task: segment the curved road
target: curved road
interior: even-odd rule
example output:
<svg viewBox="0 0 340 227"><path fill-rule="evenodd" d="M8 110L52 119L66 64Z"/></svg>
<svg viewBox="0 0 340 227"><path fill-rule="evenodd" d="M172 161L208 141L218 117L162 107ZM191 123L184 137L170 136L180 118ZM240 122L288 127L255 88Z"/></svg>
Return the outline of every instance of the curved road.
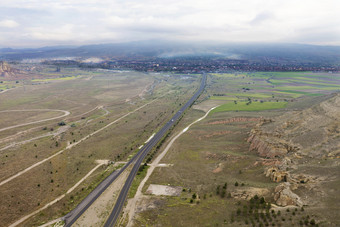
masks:
<svg viewBox="0 0 340 227"><path fill-rule="evenodd" d="M201 81L201 85L199 89L187 103L173 116L171 120L167 122L159 132L141 149L134 165L120 193L112 212L104 226L105 227L110 227L114 226L122 210L129 190L134 178L137 173L142 162L146 156L151 150L162 138L166 133L175 123L180 117L186 109L190 107L203 91L205 87L206 83L206 76L204 73Z"/></svg>
<svg viewBox="0 0 340 227"><path fill-rule="evenodd" d="M204 89L206 84L206 76L207 75L203 74L200 87L199 89L193 96L163 127L142 149L128 162L120 169L114 172L110 175L102 182L72 211L62 218L65 222L65 227L70 227L91 205L115 180L130 164L135 163L132 170L129 175L117 199L115 206L106 223L105 226L113 226L119 216L125 202L128 191L135 176L141 164L145 157L148 153L161 139L165 134L175 123L180 117L185 110L193 104L196 99L197 99Z"/></svg>

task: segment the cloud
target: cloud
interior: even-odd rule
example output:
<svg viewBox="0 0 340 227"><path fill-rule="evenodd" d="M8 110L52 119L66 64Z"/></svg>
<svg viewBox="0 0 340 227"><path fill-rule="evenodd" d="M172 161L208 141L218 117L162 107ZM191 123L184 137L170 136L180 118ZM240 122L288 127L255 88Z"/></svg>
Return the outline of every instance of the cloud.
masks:
<svg viewBox="0 0 340 227"><path fill-rule="evenodd" d="M206 40L230 42L294 42L316 44L325 44L340 45L340 39L337 40L340 28L335 22L340 20L340 15L337 11L340 7L340 1L330 0L277 0L273 1L263 0L180 0L164 0L160 1L148 0L60 0L56 1L50 0L12 0L0 2L0 32L2 45L14 46L21 45L28 46L64 44L76 44L110 42L121 42L151 39L165 39L202 41Z"/></svg>
<svg viewBox="0 0 340 227"><path fill-rule="evenodd" d="M262 12L258 14L257 14L254 19L251 20L249 24L254 25L258 25L263 23L267 21L275 19L275 17L272 13L266 12Z"/></svg>
<svg viewBox="0 0 340 227"><path fill-rule="evenodd" d="M13 20L6 19L1 21L0 22L0 27L10 28L14 28L19 26L19 24L17 22Z"/></svg>

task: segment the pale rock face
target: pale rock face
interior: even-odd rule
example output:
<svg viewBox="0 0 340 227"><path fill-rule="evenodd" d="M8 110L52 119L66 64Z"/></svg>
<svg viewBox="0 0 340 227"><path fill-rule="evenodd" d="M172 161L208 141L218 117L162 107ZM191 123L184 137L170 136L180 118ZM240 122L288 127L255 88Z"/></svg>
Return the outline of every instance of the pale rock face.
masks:
<svg viewBox="0 0 340 227"><path fill-rule="evenodd" d="M266 177L270 177L272 181L277 182L287 182L289 178L289 174L288 172L279 170L277 167L272 167L268 168L265 174L266 174Z"/></svg>
<svg viewBox="0 0 340 227"><path fill-rule="evenodd" d="M304 205L300 197L293 192L291 191L289 182L285 182L280 184L275 188L274 197L274 199L277 205L282 206L290 206L288 205L302 206Z"/></svg>
<svg viewBox="0 0 340 227"><path fill-rule="evenodd" d="M309 172L310 167L317 168L322 160L336 160L340 158L340 129L340 94L334 94L333 96L309 108L298 112L293 111L277 117L271 120L262 119L251 131L248 139L250 152L256 152L258 156L263 157L258 162L267 167L263 173L274 182L280 183L275 189L273 196L276 204L280 206L287 206L291 205L300 206L313 204L317 201L320 202L323 196L326 196L327 187L322 183L334 178L334 172ZM303 197L300 197L293 192L299 188L298 194ZM332 165L337 166L339 162L334 161ZM313 197L316 192L320 196L317 198Z"/></svg>
<svg viewBox="0 0 340 227"><path fill-rule="evenodd" d="M8 77L12 76L15 72L15 70L9 66L9 64L5 62L1 61L0 62L0 76L3 77Z"/></svg>

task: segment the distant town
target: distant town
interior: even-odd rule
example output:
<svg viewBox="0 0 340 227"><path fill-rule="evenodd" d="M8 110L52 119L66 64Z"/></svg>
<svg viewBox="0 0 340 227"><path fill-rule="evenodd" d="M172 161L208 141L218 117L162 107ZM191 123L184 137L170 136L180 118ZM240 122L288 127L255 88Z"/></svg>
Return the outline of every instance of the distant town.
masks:
<svg viewBox="0 0 340 227"><path fill-rule="evenodd" d="M303 63L295 61L291 61L278 59L256 59L255 61L247 60L226 59L203 57L188 57L166 58L147 58L142 58L110 59L97 63L86 63L76 60L46 60L42 62L45 64L50 64L62 66L66 66L74 65L83 68L92 68L115 69L119 70L126 69L134 70L144 72L164 72L169 71L173 72L186 73L215 72L217 73L235 71L313 71L340 72L340 66L337 66L325 63Z"/></svg>

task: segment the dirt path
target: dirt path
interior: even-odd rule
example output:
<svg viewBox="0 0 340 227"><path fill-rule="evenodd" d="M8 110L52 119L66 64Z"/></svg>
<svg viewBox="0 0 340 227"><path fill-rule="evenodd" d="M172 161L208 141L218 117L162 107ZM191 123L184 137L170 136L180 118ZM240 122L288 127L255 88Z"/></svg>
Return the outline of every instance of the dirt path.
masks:
<svg viewBox="0 0 340 227"><path fill-rule="evenodd" d="M174 137L171 140L163 151L151 164L147 171L147 173L145 177L141 182L137 190L135 195L133 199L128 200L128 204L124 210L124 215L122 219L125 220L127 214L128 216L128 223L127 225L128 227L133 225L133 220L132 220L135 215L136 207L137 203L139 203L141 198L143 197L142 193L142 189L156 167L160 167L165 165L159 164L159 163L163 158L166 154L174 142L183 134L194 124L202 120L207 117L210 112L211 111L217 107L213 107L202 117L193 122L180 132Z"/></svg>
<svg viewBox="0 0 340 227"><path fill-rule="evenodd" d="M13 90L21 87L14 87L16 88L5 89L7 90L0 91L0 94L7 92L11 90Z"/></svg>
<svg viewBox="0 0 340 227"><path fill-rule="evenodd" d="M7 112L24 112L43 111L54 111L61 112L65 113L61 116L45 119L32 122L25 123L16 125L3 128L0 129L0 132L3 131L10 129L11 129L23 126L34 124L44 122L61 118L69 115L71 113L68 111L63 110L49 109L34 109L30 110L10 110L0 111L0 113Z"/></svg>
<svg viewBox="0 0 340 227"><path fill-rule="evenodd" d="M96 170L101 166L108 163L108 160L98 160L95 162L100 163L95 167L79 181L64 194L58 197L54 200L49 203L48 203L43 207L23 217L14 223L9 226L9 227L13 227L18 225L29 218L40 212L50 206L54 204L63 198L68 194L70 193L77 187L87 178Z"/></svg>
<svg viewBox="0 0 340 227"><path fill-rule="evenodd" d="M64 149L42 160L23 170L1 182L0 181L0 186L1 186L18 177L32 169L40 165L49 160L62 153L66 150L70 149L75 146L89 138L94 135L102 131L107 128L126 117L148 105L154 102L156 100L154 100L150 102L145 104L138 108L120 117L107 125L88 135L84 137L78 141L69 145Z"/></svg>
<svg viewBox="0 0 340 227"><path fill-rule="evenodd" d="M50 136L56 136L62 133L67 131L70 127L71 126L64 126L59 128L57 128L59 129L53 132L49 132L44 134L40 136L35 137L30 139L18 142L14 142L0 149L0 151L6 150L6 149L20 145L22 145L33 141L38 139Z"/></svg>

